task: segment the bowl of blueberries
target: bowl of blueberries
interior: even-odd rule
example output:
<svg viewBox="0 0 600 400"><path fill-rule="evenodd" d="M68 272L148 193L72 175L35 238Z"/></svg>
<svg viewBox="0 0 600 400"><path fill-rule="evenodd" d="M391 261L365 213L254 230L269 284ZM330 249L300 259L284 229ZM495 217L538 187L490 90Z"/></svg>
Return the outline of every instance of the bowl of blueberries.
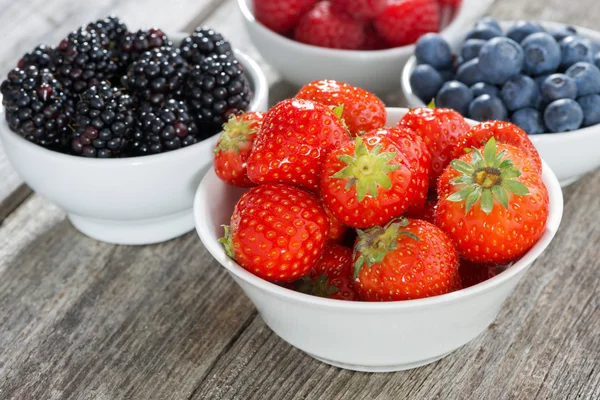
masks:
<svg viewBox="0 0 600 400"><path fill-rule="evenodd" d="M414 55L406 64L402 74L402 88L410 108L432 103L437 107L452 108L469 118L479 121L494 120L509 121L527 132L543 158L557 175L562 186L575 182L586 173L600 167L600 66L600 33L589 29L544 21L497 21L489 16L476 23L460 43L447 43L440 35L430 34L421 37L416 46Z"/></svg>

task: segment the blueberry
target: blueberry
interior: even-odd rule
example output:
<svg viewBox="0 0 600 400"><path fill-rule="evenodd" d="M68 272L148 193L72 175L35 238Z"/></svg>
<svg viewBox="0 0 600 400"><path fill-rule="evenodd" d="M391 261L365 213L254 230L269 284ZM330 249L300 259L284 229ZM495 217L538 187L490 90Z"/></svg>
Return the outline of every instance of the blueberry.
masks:
<svg viewBox="0 0 600 400"><path fill-rule="evenodd" d="M501 120L505 121L508 117L508 113L502 101L498 98L487 94L482 95L477 97L470 103L468 111L468 117L481 122L491 120Z"/></svg>
<svg viewBox="0 0 600 400"><path fill-rule="evenodd" d="M479 82L471 86L471 90L473 93L473 97L478 97L484 94L487 94L493 97L499 97L499 93L500 93L499 89L495 86L483 82Z"/></svg>
<svg viewBox="0 0 600 400"><path fill-rule="evenodd" d="M502 37L498 37L490 40L481 48L479 59L479 68L484 79L482 80L488 83L502 85L511 77L520 74L523 64L524 56L523 51L518 43L508 38Z"/></svg>
<svg viewBox="0 0 600 400"><path fill-rule="evenodd" d="M593 45L590 40L577 36L568 36L560 41L561 55L561 60L560 67L563 69L567 69L572 65L580 61L593 62Z"/></svg>
<svg viewBox="0 0 600 400"><path fill-rule="evenodd" d="M595 125L600 123L600 95L594 94L578 97L577 101L581 107L583 112L584 117L582 125L584 127Z"/></svg>
<svg viewBox="0 0 600 400"><path fill-rule="evenodd" d="M482 18L476 23L478 24L487 25L491 27L500 32L502 32L502 29L498 21L494 18L490 16L487 16Z"/></svg>
<svg viewBox="0 0 600 400"><path fill-rule="evenodd" d="M438 70L438 74L439 73L441 77L443 82L446 82L454 79L455 72L451 69L448 69L444 70Z"/></svg>
<svg viewBox="0 0 600 400"><path fill-rule="evenodd" d="M537 85L537 86L541 88L541 87L544 82L546 78L547 78L552 74L542 74L544 75L537 76L534 78L533 78Z"/></svg>
<svg viewBox="0 0 600 400"><path fill-rule="evenodd" d="M537 103L539 100L539 89L531 77L523 75L519 75L509 79L502 87L500 95L508 110L512 111L528 107L537 107Z"/></svg>
<svg viewBox="0 0 600 400"><path fill-rule="evenodd" d="M545 32L545 29L538 23L530 21L518 21L507 31L506 36L511 39L518 43L522 41L531 34L541 32Z"/></svg>
<svg viewBox="0 0 600 400"><path fill-rule="evenodd" d="M410 77L410 84L414 92L423 102L428 103L433 99L443 84L443 80L438 71L431 66L426 64L421 64L415 68Z"/></svg>
<svg viewBox="0 0 600 400"><path fill-rule="evenodd" d="M474 27L466 34L465 40L472 39L479 39L488 40L497 37L503 36L503 32L492 25L481 23L476 23Z"/></svg>
<svg viewBox="0 0 600 400"><path fill-rule="evenodd" d="M560 47L554 38L549 33L539 32L530 35L521 42L524 54L523 72L532 75L537 75L555 72L559 66L561 59L561 51Z"/></svg>
<svg viewBox="0 0 600 400"><path fill-rule="evenodd" d="M436 96L436 106L442 108L451 108L463 115L467 115L469 105L473 99L472 91L463 83L456 81L451 81L444 84Z"/></svg>
<svg viewBox="0 0 600 400"><path fill-rule="evenodd" d="M574 79L564 74L552 74L542 84L540 88L542 96L542 101L546 104L558 99L565 98L575 99L577 96L577 87Z"/></svg>
<svg viewBox="0 0 600 400"><path fill-rule="evenodd" d="M544 122L550 132L564 132L578 129L582 124L584 116L582 108L575 100L569 99L560 99L549 104L546 108L544 114Z"/></svg>
<svg viewBox="0 0 600 400"><path fill-rule="evenodd" d="M565 25L561 25L550 29L550 32L555 39L555 40L560 41L565 38L569 36L577 35L578 33L575 27Z"/></svg>
<svg viewBox="0 0 600 400"><path fill-rule="evenodd" d="M527 133L531 135L544 133L546 130L543 120L542 115L537 109L533 108L524 108L514 112L511 118L511 122L519 127Z"/></svg>
<svg viewBox="0 0 600 400"><path fill-rule="evenodd" d="M462 58L466 61L468 61L479 56L479 52L481 48L486 42L486 40L478 39L470 39L465 41L462 47L461 52Z"/></svg>
<svg viewBox="0 0 600 400"><path fill-rule="evenodd" d="M600 52L598 53L594 56L594 63L599 69L600 67Z"/></svg>
<svg viewBox="0 0 600 400"><path fill-rule="evenodd" d="M456 74L456 80L460 81L468 86L469 86L484 80L480 70L479 64L479 60L480 59L476 58L466 62L459 67Z"/></svg>
<svg viewBox="0 0 600 400"><path fill-rule="evenodd" d="M591 63L585 62L578 62L567 69L565 74L574 79L575 83L576 83L578 96L582 96L590 94L595 94L600 93L600 69Z"/></svg>
<svg viewBox="0 0 600 400"><path fill-rule="evenodd" d="M436 33L427 33L419 38L416 44L415 50L415 54L418 64L428 64L437 69L443 69L450 68L452 64L452 52L449 45L443 37Z"/></svg>

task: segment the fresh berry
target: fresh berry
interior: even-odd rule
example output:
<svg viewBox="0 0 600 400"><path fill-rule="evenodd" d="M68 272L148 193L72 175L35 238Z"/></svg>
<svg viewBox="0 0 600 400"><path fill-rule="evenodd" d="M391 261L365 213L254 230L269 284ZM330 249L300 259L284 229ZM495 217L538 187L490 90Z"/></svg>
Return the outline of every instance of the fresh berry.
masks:
<svg viewBox="0 0 600 400"><path fill-rule="evenodd" d="M600 94L600 69L591 63L585 62L577 62L566 70L565 74L574 80L577 88L577 95L582 96L590 94Z"/></svg>
<svg viewBox="0 0 600 400"><path fill-rule="evenodd" d="M402 1L390 1L384 10L374 21L375 28L384 39L393 46L402 46L415 43L422 35L431 32L438 32L440 23L440 13L439 6L435 0L406 0Z"/></svg>
<svg viewBox="0 0 600 400"><path fill-rule="evenodd" d="M355 288L353 277L352 249L341 245L331 243L327 243L319 260L308 276L299 281L297 286L299 291L306 294L334 299L350 301L354 301L358 300L358 294Z"/></svg>
<svg viewBox="0 0 600 400"><path fill-rule="evenodd" d="M9 73L7 79L1 84L1 91L5 108L5 116L10 128L15 132L32 142L54 150L64 151L67 137L70 131L69 125L73 112L72 103L62 90L62 86L53 76L49 70L39 70L34 66L30 66L23 69L16 68Z"/></svg>
<svg viewBox="0 0 600 400"><path fill-rule="evenodd" d="M523 72L531 76L539 75L556 71L560 64L561 58L561 52L560 47L554 38L550 34L543 32L538 32L530 35L520 43L523 48L524 55Z"/></svg>
<svg viewBox="0 0 600 400"><path fill-rule="evenodd" d="M166 47L153 49L141 54L127 69L127 73L122 78L123 86L138 98L155 106L159 106L172 98L182 98L183 87L188 73L188 64L176 49Z"/></svg>
<svg viewBox="0 0 600 400"><path fill-rule="evenodd" d="M584 116L582 108L575 100L569 99L560 99L549 104L544 111L544 122L549 131L555 133L575 130L580 128L583 123Z"/></svg>
<svg viewBox="0 0 600 400"><path fill-rule="evenodd" d="M564 70L579 62L584 62L593 63L594 51L594 45L589 39L578 36L568 36L560 41L559 43L561 51L561 59L560 68Z"/></svg>
<svg viewBox="0 0 600 400"><path fill-rule="evenodd" d="M408 191L411 186L412 176L409 159L404 155L401 145L384 136L366 134L337 148L328 155L323 164L321 175L320 192L324 203L338 220L349 227L365 228L384 224L402 214L415 196Z"/></svg>
<svg viewBox="0 0 600 400"><path fill-rule="evenodd" d="M384 10L386 6L387 0L331 0L331 3L339 10L341 10L356 19L364 21L369 21L381 14Z"/></svg>
<svg viewBox="0 0 600 400"><path fill-rule="evenodd" d="M479 52L483 46L488 41L481 39L468 39L463 43L461 51L461 56L465 62L479 57Z"/></svg>
<svg viewBox="0 0 600 400"><path fill-rule="evenodd" d="M537 109L531 108L524 108L514 112L511 117L511 122L527 133L528 135L543 134L546 130L544 124L542 115Z"/></svg>
<svg viewBox="0 0 600 400"><path fill-rule="evenodd" d="M140 156L160 153L188 146L198 142L197 134L198 130L194 121L191 117L187 107L184 102L172 99L161 106L153 106L149 104L142 104L137 111L136 126L132 146L132 154L136 156Z"/></svg>
<svg viewBox="0 0 600 400"><path fill-rule="evenodd" d="M503 102L497 97L484 94L472 100L469 106L468 113L469 118L477 121L500 120L507 120L508 116L507 110Z"/></svg>
<svg viewBox="0 0 600 400"><path fill-rule="evenodd" d="M460 278L458 268L458 256L454 245L447 235L434 225L420 220L401 219L392 221L384 227L375 227L365 231L358 231L359 236L354 251L354 264L357 290L362 300L371 301L393 301L423 298L444 294L460 289Z"/></svg>
<svg viewBox="0 0 600 400"><path fill-rule="evenodd" d="M497 275L496 270L497 270L497 266L493 264L480 264L471 262L467 260L461 259L459 263L459 273L460 275L462 288L467 288L483 282Z"/></svg>
<svg viewBox="0 0 600 400"><path fill-rule="evenodd" d="M577 96L577 86L574 79L564 74L552 74L544 80L540 87L542 98L542 102L547 105L553 101L565 98L575 99Z"/></svg>
<svg viewBox="0 0 600 400"><path fill-rule="evenodd" d="M152 28L147 30L139 30L136 32L126 32L121 39L118 47L119 51L120 64L126 68L128 65L137 60L140 55L150 50L165 47L173 47L172 43L162 30L156 28Z"/></svg>
<svg viewBox="0 0 600 400"><path fill-rule="evenodd" d="M545 79L554 74L542 74L544 75L540 75L533 78L539 88L541 89L541 87L545 80Z"/></svg>
<svg viewBox="0 0 600 400"><path fill-rule="evenodd" d="M500 91L497 86L491 85L483 82L479 82L471 86L471 90L475 98L480 96L484 94L490 95L492 97L499 97L500 95Z"/></svg>
<svg viewBox="0 0 600 400"><path fill-rule="evenodd" d="M536 172L541 175L542 167L541 159L533 144L525 132L518 127L508 122L498 121L489 121L477 125L471 128L463 135L459 139L452 158L458 158L465 154L465 149L477 148L482 147L493 137L499 143L505 143L522 149L527 155L530 161L534 166Z"/></svg>
<svg viewBox="0 0 600 400"><path fill-rule="evenodd" d="M569 36L574 36L578 35L578 33L575 27L571 26L564 25L560 25L555 27L550 28L549 33L551 33L554 38L559 42L563 39Z"/></svg>
<svg viewBox="0 0 600 400"><path fill-rule="evenodd" d="M425 103L429 103L436 95L444 84L443 79L438 71L431 66L426 64L422 64L416 66L410 76L410 85L415 94Z"/></svg>
<svg viewBox="0 0 600 400"><path fill-rule="evenodd" d="M507 30L506 36L515 42L520 43L531 35L537 33L544 33L545 30L539 23L530 21L517 21L514 25Z"/></svg>
<svg viewBox="0 0 600 400"><path fill-rule="evenodd" d="M536 108L540 99L540 91L534 80L528 76L524 75L515 75L507 80L503 85L500 94L501 98L509 111L514 111L523 108L531 107Z"/></svg>
<svg viewBox="0 0 600 400"><path fill-rule="evenodd" d="M327 236L327 241L334 243L341 243L347 235L348 227L340 222L327 207L325 204L321 204L323 208L327 215L329 222L329 228Z"/></svg>
<svg viewBox="0 0 600 400"><path fill-rule="evenodd" d="M317 46L338 49L358 50L362 47L365 40L365 25L360 21L354 19L348 15L335 9L330 1L320 1L315 7L303 16L296 27L294 33L294 39L299 42Z"/></svg>
<svg viewBox="0 0 600 400"><path fill-rule="evenodd" d="M187 81L185 94L190 110L197 122L202 138L207 138L218 132L231 115L235 115L248 110L251 99L251 91L249 82L244 73L243 67L237 60L224 54L206 57L200 65L194 65L191 70Z"/></svg>
<svg viewBox="0 0 600 400"><path fill-rule="evenodd" d="M196 65L200 65L206 57L217 55L225 55L233 58L233 51L230 44L221 34L214 30L209 28L196 28L194 32L183 40L180 46L180 50L183 57L187 60L189 64Z"/></svg>
<svg viewBox="0 0 600 400"><path fill-rule="evenodd" d="M258 184L271 183L285 183L290 185L299 186L314 192L318 191L321 166L328 153L348 140L348 134L339 118L329 107L311 101L299 99L287 99L274 106L267 114L253 150L247 162L249 179Z"/></svg>
<svg viewBox="0 0 600 400"><path fill-rule="evenodd" d="M112 158L119 157L132 140L134 124L134 103L132 98L116 88L111 88L107 82L102 82L97 86L92 87L82 93L75 109L75 131L71 138L71 149L75 154L95 158Z"/></svg>
<svg viewBox="0 0 600 400"><path fill-rule="evenodd" d="M96 31L100 35L104 34L109 41L108 45L110 49L118 48L119 44L127 31L127 27L118 17L114 16L109 16L105 18L98 20L87 25L86 29Z"/></svg>
<svg viewBox="0 0 600 400"><path fill-rule="evenodd" d="M272 282L291 282L309 274L319 259L325 246L328 226L328 220L316 197L300 189L281 184L265 184L251 189L242 196L234 208L230 226L225 228L225 236L221 241L225 246L227 254L247 270L262 278Z"/></svg>
<svg viewBox="0 0 600 400"><path fill-rule="evenodd" d="M452 51L447 41L440 35L436 33L427 33L419 38L415 47L415 55L418 64L427 64L438 70L449 69L452 65Z"/></svg>
<svg viewBox="0 0 600 400"><path fill-rule="evenodd" d="M463 83L458 81L450 81L445 83L439 91L435 99L436 107L452 109L463 115L468 115L468 108L473 99L473 95L469 87Z"/></svg>
<svg viewBox="0 0 600 400"><path fill-rule="evenodd" d="M600 95L594 94L583 96L578 98L577 101L582 109L584 117L582 125L584 127L595 125L600 123Z"/></svg>
<svg viewBox="0 0 600 400"><path fill-rule="evenodd" d="M502 33L502 29L498 20L493 17L489 16L486 16L477 21L476 25L486 25L495 30Z"/></svg>
<svg viewBox="0 0 600 400"><path fill-rule="evenodd" d="M232 115L224 126L214 150L213 158L214 168L217 175L220 179L230 184L241 187L251 187L256 185L247 177L247 167L246 163L254 144L255 139L264 119L264 114L261 112L248 112L238 116Z"/></svg>
<svg viewBox="0 0 600 400"><path fill-rule="evenodd" d="M17 65L18 69L24 69L29 66L35 66L39 70L47 69L53 72L56 70L56 48L44 45L40 45L30 52L26 53L19 61Z"/></svg>
<svg viewBox="0 0 600 400"><path fill-rule="evenodd" d="M596 67L600 68L600 52L598 53L594 56L594 63L596 66Z"/></svg>
<svg viewBox="0 0 600 400"><path fill-rule="evenodd" d="M437 108L438 109L420 108L411 109L399 122L399 126L404 126L419 134L425 143L430 153L432 160L432 168L430 178L430 187L435 187L438 178L444 169L452 159L452 154L459 138L469 130L469 126L461 115L454 110Z"/></svg>
<svg viewBox="0 0 600 400"><path fill-rule="evenodd" d="M500 37L504 36L502 30L492 24L487 23L478 22L471 30L467 32L465 40L476 39L484 40L486 41L496 37Z"/></svg>
<svg viewBox="0 0 600 400"><path fill-rule="evenodd" d="M319 80L308 84L301 88L296 97L302 99L309 100L329 106L343 106L342 118L353 135L357 135L381 127L385 124L387 115L384 103L375 95L367 91L345 83L332 80Z"/></svg>
<svg viewBox="0 0 600 400"><path fill-rule="evenodd" d="M502 85L510 78L520 73L523 65L524 57L523 50L517 42L505 37L497 37L488 41L481 49L479 55L479 65L480 71L483 76L483 81L491 84Z"/></svg>
<svg viewBox="0 0 600 400"><path fill-rule="evenodd" d="M275 32L282 34L286 34L293 30L298 23L301 17L309 11L318 0L290 0L286 1L276 0L254 0L254 15L259 22Z"/></svg>
<svg viewBox="0 0 600 400"><path fill-rule="evenodd" d="M456 80L463 83L468 86L472 86L476 83L483 81L485 79L481 71L480 66L479 58L473 58L472 60L466 61L461 65L459 67L456 72Z"/></svg>
<svg viewBox="0 0 600 400"><path fill-rule="evenodd" d="M520 257L537 242L544 230L548 216L548 192L541 178L527 154L521 149L507 144L497 143L492 137L481 150L474 148L472 152L452 161L451 165L445 170L438 182L438 204L436 212L436 225L449 235L456 245L460 255L467 260L480 263L508 263Z"/></svg>

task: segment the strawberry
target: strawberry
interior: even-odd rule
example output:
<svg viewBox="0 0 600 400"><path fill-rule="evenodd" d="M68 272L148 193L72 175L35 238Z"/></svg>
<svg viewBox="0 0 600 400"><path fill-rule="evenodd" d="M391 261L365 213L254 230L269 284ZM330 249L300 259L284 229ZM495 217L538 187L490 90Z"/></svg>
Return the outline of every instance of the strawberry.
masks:
<svg viewBox="0 0 600 400"><path fill-rule="evenodd" d="M230 226L225 228L225 237L221 239L228 255L249 271L266 280L273 282L289 282L308 275L320 257L324 248L329 224L325 213L316 197L309 193L297 188L281 184L265 184L251 189L242 196L234 208Z"/></svg>
<svg viewBox="0 0 600 400"><path fill-rule="evenodd" d="M412 199L408 192L412 179L412 175L408 161L397 144L387 137L377 135L363 138L358 136L355 140L345 144L330 153L323 164L320 183L321 195L324 203L338 220L346 225L359 228L365 228L384 224L402 214Z"/></svg>
<svg viewBox="0 0 600 400"><path fill-rule="evenodd" d="M383 227L375 227L365 231L358 231L358 237L354 251L356 287L361 299L369 301L390 301L416 299L444 294L460 289L460 278L458 268L458 256L454 245L447 235L434 225L420 220L401 219L392 221Z"/></svg>
<svg viewBox="0 0 600 400"><path fill-rule="evenodd" d="M352 249L337 244L327 243L321 257L309 275L298 282L298 291L304 293L327 298L342 300L354 301L358 300L358 295L355 288L353 278Z"/></svg>
<svg viewBox="0 0 600 400"><path fill-rule="evenodd" d="M387 115L384 103L375 95L365 90L346 83L330 80L318 80L310 83L301 88L296 97L320 103L329 106L343 106L342 118L353 135L357 135L378 128L383 127L386 121Z"/></svg>
<svg viewBox="0 0 600 400"><path fill-rule="evenodd" d="M280 34L285 34L293 30L302 16L313 7L317 0L254 0L254 15L257 20L268 28Z"/></svg>
<svg viewBox="0 0 600 400"><path fill-rule="evenodd" d="M274 106L266 115L253 149L247 161L248 175L251 181L257 184L272 183L284 183L296 186L300 186L314 192L318 191L319 177L322 162L330 151L349 140L347 132L339 118L329 107L306 100L296 99L287 99Z"/></svg>
<svg viewBox="0 0 600 400"><path fill-rule="evenodd" d="M436 212L436 224L454 240L461 256L470 261L478 263L507 263L518 258L531 248L543 233L548 216L548 193L540 175L535 172L533 164L522 149L506 144L498 144L492 137L482 150L476 149L453 161L440 178L438 184L438 204Z"/></svg>
<svg viewBox="0 0 600 400"><path fill-rule="evenodd" d="M294 37L296 41L316 46L337 49L343 49L354 50L358 49L362 46L365 39L365 25L360 21L354 19L348 15L334 8L330 1L320 1L307 13L303 16L298 23L294 32Z"/></svg>
<svg viewBox="0 0 600 400"><path fill-rule="evenodd" d="M455 8L461 5L462 1L463 0L437 0L440 6L448 6L455 7Z"/></svg>
<svg viewBox="0 0 600 400"><path fill-rule="evenodd" d="M369 24L365 29L365 40L361 49L364 50L380 50L387 49L391 47L376 31L372 24Z"/></svg>
<svg viewBox="0 0 600 400"><path fill-rule="evenodd" d="M407 45L415 43L419 37L426 33L439 31L440 19L440 12L438 4L435 0L394 0L388 2L386 7L382 13L374 19L374 25L379 34L389 43L394 47Z"/></svg>
<svg viewBox="0 0 600 400"><path fill-rule="evenodd" d="M404 215L409 218L423 220L433 224L435 224L435 216L437 205L437 201L430 199L428 199L425 204L424 208L420 210L416 211L407 211Z"/></svg>
<svg viewBox="0 0 600 400"><path fill-rule="evenodd" d="M542 166L541 159L538 152L526 133L521 129L515 125L509 122L499 121L487 121L479 124L471 128L463 135L459 139L454 151L454 158L458 158L464 154L464 149L470 149L473 147L482 147L493 136L497 142L509 144L523 149L534 164L535 168L538 173L542 173Z"/></svg>
<svg viewBox="0 0 600 400"><path fill-rule="evenodd" d="M398 126L402 126L407 127L419 134L424 141L432 157L432 171L430 177L430 186L435 187L438 178L452 159L452 155L460 137L461 137L469 130L469 126L461 114L453 110L441 108L434 109L423 107L409 110L403 118L399 122Z"/></svg>
<svg viewBox="0 0 600 400"><path fill-rule="evenodd" d="M340 243L344 239L348 229L348 227L341 223L331 212L324 204L321 204L323 208L327 215L329 222L329 228L327 236L327 241L334 243Z"/></svg>
<svg viewBox="0 0 600 400"><path fill-rule="evenodd" d="M228 122L224 125L215 148L213 158L215 172L219 178L228 183L236 186L245 187L251 187L256 185L247 177L246 162L252 149L257 133L261 126L264 118L264 114L260 112L249 112L238 116L231 116Z"/></svg>
<svg viewBox="0 0 600 400"><path fill-rule="evenodd" d="M467 260L461 259L459 263L459 271L462 287L465 288L470 287L485 281L497 275L496 270L497 266L493 264L479 264L471 262Z"/></svg>
<svg viewBox="0 0 600 400"><path fill-rule="evenodd" d="M332 4L339 9L344 11L354 18L363 21L368 21L376 17L382 13L386 6L387 0L331 0Z"/></svg>

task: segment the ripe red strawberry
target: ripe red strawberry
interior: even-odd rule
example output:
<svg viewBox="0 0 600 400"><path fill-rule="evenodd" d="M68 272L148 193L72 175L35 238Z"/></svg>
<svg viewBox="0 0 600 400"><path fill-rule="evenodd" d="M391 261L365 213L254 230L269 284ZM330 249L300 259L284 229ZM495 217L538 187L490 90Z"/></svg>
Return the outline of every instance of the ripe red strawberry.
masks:
<svg viewBox="0 0 600 400"><path fill-rule="evenodd" d="M450 238L434 225L420 220L401 219L393 221L383 227L375 227L366 231L358 231L359 237L355 246L355 276L357 280L356 287L361 299L369 301L391 301L415 299L444 294L460 289L460 278L458 268L458 255Z"/></svg>
<svg viewBox="0 0 600 400"><path fill-rule="evenodd" d="M438 204L436 212L436 224L449 235L456 244L460 255L467 260L479 263L507 263L518 258L531 248L543 233L548 216L548 193L540 175L535 172L527 154L522 149L506 144L498 143L492 138L487 143L483 151L476 149L456 160L444 171L438 182Z"/></svg>
<svg viewBox="0 0 600 400"><path fill-rule="evenodd" d="M251 189L242 196L234 208L230 226L225 228L225 237L221 239L228 255L249 271L266 280L273 282L289 282L308 275L320 257L324 248L329 224L325 213L316 197L309 193L297 188L281 184L266 184Z"/></svg>
<svg viewBox="0 0 600 400"><path fill-rule="evenodd" d="M462 288L470 287L483 282L497 275L496 270L497 270L497 266L493 264L480 264L471 262L467 260L461 259L459 263L459 272L461 279Z"/></svg>
<svg viewBox="0 0 600 400"><path fill-rule="evenodd" d="M320 170L323 161L329 152L349 140L347 132L339 118L328 106L301 99L288 99L277 104L267 113L252 152L247 162L248 174L249 179L257 184L272 183L284 183L305 188L314 192L318 191Z"/></svg>
<svg viewBox="0 0 600 400"><path fill-rule="evenodd" d="M327 236L327 241L334 243L340 243L344 239L348 229L348 227L340 222L331 212L324 204L321 204L323 208L327 215L329 222L329 228Z"/></svg>
<svg viewBox="0 0 600 400"><path fill-rule="evenodd" d="M419 37L426 33L433 32L438 32L440 21L440 13L439 6L435 0L403 0L399 1L389 1L385 9L374 21L374 26L381 36L389 43L393 46L402 46L415 43Z"/></svg>
<svg viewBox="0 0 600 400"><path fill-rule="evenodd" d="M375 95L365 90L346 83L330 80L319 80L308 84L301 88L296 97L320 103L329 106L343 106L342 118L353 135L357 135L378 128L383 127L386 121L387 115L384 103Z"/></svg>
<svg viewBox="0 0 600 400"><path fill-rule="evenodd" d="M509 122L499 121L487 121L479 124L469 129L465 134L460 137L454 152L454 158L457 158L465 154L464 149L470 149L473 147L482 147L493 136L497 142L509 144L523 149L534 164L535 168L538 173L542 173L542 166L541 159L538 152L526 133L521 129L515 125Z"/></svg>
<svg viewBox="0 0 600 400"><path fill-rule="evenodd" d="M331 0L332 4L339 9L344 11L354 18L363 21L368 21L376 17L382 13L386 6L387 0Z"/></svg>
<svg viewBox="0 0 600 400"><path fill-rule="evenodd" d="M398 125L407 127L419 134L427 146L432 158L432 171L430 177L430 187L435 187L438 178L452 159L453 153L459 139L469 130L469 126L462 116L454 110L441 108L434 109L423 107L411 109L400 121Z"/></svg>
<svg viewBox="0 0 600 400"><path fill-rule="evenodd" d="M302 16L311 9L318 0L288 0L284 1L278 0L254 0L254 15L257 20L268 28L278 33L285 34L293 30Z"/></svg>
<svg viewBox="0 0 600 400"><path fill-rule="evenodd" d="M409 218L423 220L433 224L435 224L435 216L437 205L437 201L430 199L428 199L425 204L424 208L419 211L406 212L404 215Z"/></svg>
<svg viewBox="0 0 600 400"><path fill-rule="evenodd" d="M402 152L400 146L387 137L374 135L363 138L359 136L354 140L345 144L330 153L323 164L320 183L321 195L324 203L338 220L346 225L359 228L366 228L384 224L402 214L412 199L408 192L412 179L409 162Z"/></svg>
<svg viewBox="0 0 600 400"><path fill-rule="evenodd" d="M365 40L361 49L364 50L380 50L387 49L391 47L375 29L371 23L365 29Z"/></svg>
<svg viewBox="0 0 600 400"><path fill-rule="evenodd" d="M231 116L228 121L224 126L214 150L213 159L215 172L219 178L228 183L236 186L245 187L251 187L256 185L248 179L247 175L246 162L252 149L257 133L261 126L264 118L264 114L260 112L250 112L237 116Z"/></svg>
<svg viewBox="0 0 600 400"><path fill-rule="evenodd" d="M337 244L327 243L321 257L309 275L298 282L298 291L316 296L342 300L354 301L358 300L358 295L355 288L353 277L352 249Z"/></svg>
<svg viewBox="0 0 600 400"><path fill-rule="evenodd" d="M338 10L333 7L330 1L320 1L307 13L303 16L298 23L294 32L294 39L300 42L316 46L338 49L358 50L363 45L365 38L365 24Z"/></svg>

